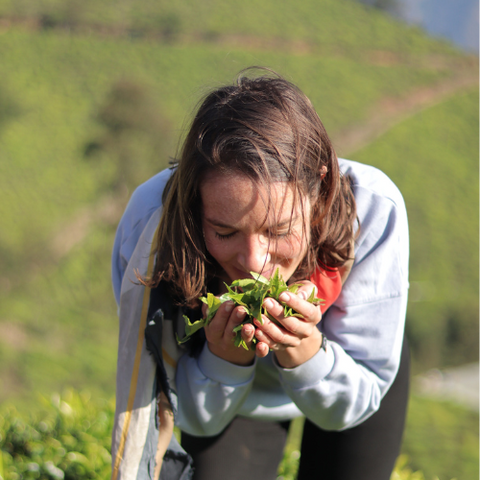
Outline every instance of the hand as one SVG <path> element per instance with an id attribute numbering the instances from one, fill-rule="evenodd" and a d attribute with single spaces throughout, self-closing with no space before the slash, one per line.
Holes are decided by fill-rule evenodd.
<path id="1" fill-rule="evenodd" d="M 215 355 L 234 364 L 241 365 L 248 365 L 252 363 L 255 356 L 255 352 L 249 349 L 248 351 L 241 347 L 234 346 L 235 335 L 233 329 L 244 321 L 246 313 L 243 307 L 234 307 L 233 301 L 227 301 L 220 306 L 217 312 L 208 325 L 204 327 L 209 349 Z M 252 324 L 245 324 L 242 329 L 242 338 L 249 348 L 254 337 L 255 329 Z"/>
<path id="2" fill-rule="evenodd" d="M 296 293 L 284 292 L 280 297 L 281 301 L 304 317 L 284 317 L 284 307 L 278 302 L 271 298 L 266 298 L 263 304 L 269 314 L 276 320 L 278 324 L 263 315 L 263 326 L 258 320 L 254 322 L 257 328 L 255 334 L 258 341 L 256 348 L 257 356 L 265 356 L 269 349 L 273 350 L 280 365 L 285 368 L 293 368 L 304 363 L 317 353 L 322 343 L 322 335 L 317 327 L 322 317 L 320 307 L 308 302 L 307 299 L 315 285 L 308 281 L 301 281 L 302 286 Z"/>

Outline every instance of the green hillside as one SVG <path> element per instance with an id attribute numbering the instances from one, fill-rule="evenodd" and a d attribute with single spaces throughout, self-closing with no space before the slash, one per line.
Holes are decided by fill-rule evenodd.
<path id="1" fill-rule="evenodd" d="M 131 0 L 0 0 L 0 285 L 0 477 L 53 478 L 60 467 L 72 478 L 108 477 L 118 324 L 110 281 L 110 256 L 116 225 L 134 187 L 165 166 L 175 153 L 189 116 L 204 91 L 233 79 L 242 68 L 253 65 L 269 66 L 299 85 L 311 98 L 341 154 L 377 166 L 390 175 L 404 193 L 410 220 L 411 250 L 411 289 L 407 326 L 416 371 L 478 360 L 478 57 L 465 56 L 450 46 L 351 0 L 266 1 L 262 2 Z M 412 398 L 404 448 L 411 468 L 424 470 L 426 479 L 478 476 L 478 416 L 447 404 Z M 299 454 L 294 450 L 282 465 L 285 479 L 293 479 Z M 399 467 L 395 480 L 422 480 L 424 476 Z M 56 396 L 70 386 L 82 392 Z"/>
<path id="2" fill-rule="evenodd" d="M 463 56 L 451 47 L 354 2 L 327 0 L 300 4 L 263 2 L 252 19 L 250 3 L 199 2 L 122 2 L 122 8 L 112 8 L 113 1 L 12 1 L 0 0 L 0 210 L 0 401 L 16 398 L 28 405 L 31 391 L 51 392 L 68 385 L 113 395 L 117 334 L 116 310 L 109 280 L 109 259 L 116 223 L 133 187 L 166 165 L 183 133 L 186 118 L 205 89 L 233 79 L 238 71 L 249 65 L 266 65 L 293 80 L 311 97 L 328 130 L 341 148 L 343 133 L 369 123 L 372 113 L 385 109 L 385 101 L 403 102 L 420 90 L 443 87 L 478 71 L 476 58 Z M 464 167 L 458 167 L 458 175 L 470 175 L 477 142 L 470 96 L 440 105 L 450 138 L 446 149 L 436 144 L 448 135 L 425 112 L 400 125 L 353 156 L 384 168 L 405 192 L 411 219 L 413 301 L 425 285 L 436 285 L 439 277 L 455 275 L 455 283 L 451 290 L 443 282 L 432 300 L 412 302 L 409 327 L 416 356 L 427 365 L 473 360 L 477 348 L 469 332 L 475 331 L 475 274 L 470 270 L 466 287 L 464 262 L 452 254 L 453 245 L 473 265 L 477 254 L 474 240 L 463 240 L 457 232 L 475 230 L 466 219 L 473 211 L 459 207 L 447 215 L 438 194 L 440 185 L 453 197 L 471 202 L 477 187 L 452 180 L 452 163 L 458 164 L 452 145 L 469 145 Z M 127 116 L 134 117 L 141 111 L 161 127 L 154 131 L 141 121 L 124 127 L 123 136 L 115 136 L 108 127 L 107 108 L 125 94 Z M 444 354 L 455 332 L 462 330 L 456 343 L 467 342 L 461 355 Z M 420 178 L 394 168 L 401 151 Z M 430 237 L 423 215 L 430 215 L 438 246 L 430 247 L 424 237 Z M 438 151 L 437 163 L 423 163 L 424 151 Z M 165 32 L 166 19 L 177 30 Z M 465 123 L 451 126 L 450 117 Z"/>
<path id="3" fill-rule="evenodd" d="M 367 58 L 374 51 L 397 53 L 402 55 L 451 54 L 456 51 L 444 43 L 431 39 L 418 29 L 407 27 L 379 12 L 352 0 L 307 0 L 300 2 L 267 0 L 262 2 L 246 0 L 240 3 L 232 0 L 212 0 L 201 2 L 186 0 L 171 2 L 164 0 L 124 0 L 120 3 L 115 0 L 23 0 L 19 2 L 0 0 L 0 16 L 15 23 L 23 23 L 31 28 L 52 29 L 58 28 L 79 33 L 89 33 L 93 31 L 119 36 L 126 35 L 137 38 L 161 39 L 165 41 L 215 43 L 226 40 L 237 43 L 247 49 L 255 49 L 262 45 L 277 49 L 280 43 L 282 49 L 313 49 L 318 53 L 334 52 L 357 57 L 359 53 Z"/>
<path id="4" fill-rule="evenodd" d="M 440 82 L 452 74 L 448 69 L 434 70 L 427 68 L 412 68 L 400 63 L 388 68 L 336 57 L 300 56 L 270 52 L 254 53 L 208 45 L 193 47 L 161 45 L 129 41 L 65 36 L 52 33 L 40 34 L 12 31 L 0 37 L 1 64 L 0 79 L 20 111 L 2 135 L 3 174 L 1 178 L 2 193 L 8 201 L 2 203 L 0 210 L 6 226 L 0 233 L 0 248 L 9 254 L 0 258 L 0 265 L 5 269 L 4 261 L 15 269 L 28 252 L 34 253 L 40 243 L 43 252 L 47 249 L 52 234 L 79 206 L 95 202 L 99 191 L 113 172 L 106 164 L 96 171 L 91 165 L 81 161 L 81 153 L 85 143 L 98 132 L 93 117 L 114 83 L 124 78 L 150 87 L 150 92 L 167 124 L 171 126 L 161 152 L 156 151 L 154 159 L 145 149 L 136 150 L 138 165 L 150 161 L 150 168 L 138 182 L 164 166 L 167 156 L 173 154 L 183 120 L 198 99 L 202 86 L 209 87 L 223 81 L 231 81 L 240 68 L 253 64 L 268 65 L 296 80 L 311 97 L 329 130 L 333 132 L 365 120 L 372 106 L 385 96 L 398 96 L 412 88 Z"/>
<path id="5" fill-rule="evenodd" d="M 475 360 L 478 347 L 478 233 L 479 229 L 478 184 L 479 167 L 478 162 L 478 89 L 475 88 L 428 109 L 395 127 L 369 146 L 354 154 L 355 159 L 381 168 L 396 182 L 404 196 L 409 216 L 411 241 L 410 281 L 411 285 L 407 325 L 410 339 L 416 354 L 417 368 L 433 367 L 442 363 L 459 364 Z"/>

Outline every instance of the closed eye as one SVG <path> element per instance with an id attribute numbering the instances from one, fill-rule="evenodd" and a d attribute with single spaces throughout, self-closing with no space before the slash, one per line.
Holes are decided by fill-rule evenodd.
<path id="1" fill-rule="evenodd" d="M 284 231 L 280 231 L 276 230 L 277 231 L 269 232 L 269 236 L 272 238 L 285 238 L 291 235 L 291 230 Z"/>
<path id="2" fill-rule="evenodd" d="M 217 232 L 215 232 L 216 239 L 217 238 L 221 240 L 225 240 L 231 238 L 237 232 L 233 232 L 228 234 L 221 234 Z"/>

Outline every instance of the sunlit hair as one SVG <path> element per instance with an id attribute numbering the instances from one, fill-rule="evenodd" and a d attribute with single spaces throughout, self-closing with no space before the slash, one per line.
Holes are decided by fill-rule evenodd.
<path id="1" fill-rule="evenodd" d="M 164 207 L 156 241 L 156 264 L 154 274 L 147 283 L 153 286 L 164 280 L 168 281 L 177 294 L 190 304 L 206 291 L 206 285 L 213 278 L 221 274 L 221 269 L 206 249 L 202 231 L 202 208 L 200 185 L 207 174 L 214 172 L 245 175 L 267 192 L 266 206 L 268 211 L 271 201 L 269 185 L 276 181 L 288 182 L 293 192 L 295 205 L 309 199 L 311 204 L 310 240 L 307 252 L 292 279 L 307 279 L 318 264 L 330 269 L 342 266 L 348 259 L 356 215 L 354 198 L 348 179 L 340 174 L 337 157 L 324 127 L 310 101 L 296 86 L 272 72 L 262 69 L 261 76 L 250 76 L 255 69 L 247 69 L 240 73 L 234 85 L 221 87 L 208 94 L 199 107 L 183 144 L 177 168 L 170 179 L 163 194 Z"/>

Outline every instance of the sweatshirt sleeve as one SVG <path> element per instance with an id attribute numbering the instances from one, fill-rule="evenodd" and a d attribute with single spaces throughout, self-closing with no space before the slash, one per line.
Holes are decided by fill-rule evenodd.
<path id="1" fill-rule="evenodd" d="M 112 268 L 111 272 L 113 289 L 117 305 L 120 305 L 120 298 L 121 286 L 126 268 L 141 235 L 152 215 L 161 205 L 161 196 L 166 184 L 172 173 L 172 169 L 166 169 L 156 175 L 138 187 L 133 193 L 117 228 L 112 254 Z"/>
<path id="2" fill-rule="evenodd" d="M 176 380 L 178 396 L 178 412 L 176 423 L 179 428 L 190 434 L 200 436 L 210 436 L 218 434 L 232 421 L 250 392 L 253 383 L 255 368 L 255 363 L 249 366 L 238 366 L 224 360 L 211 353 L 206 342 L 198 359 L 187 354 L 181 357 L 177 367 Z"/>
<path id="3" fill-rule="evenodd" d="M 326 351 L 321 350 L 305 364 L 292 369 L 277 367 L 283 388 L 300 410 L 313 422 L 323 429 L 332 430 L 342 430 L 359 424 L 379 409 L 381 400 L 392 384 L 398 370 L 404 333 L 408 285 L 408 228 L 406 212 L 402 197 L 392 182 L 377 170 L 368 167 L 366 173 L 380 179 L 381 188 L 370 186 L 365 182 L 353 184 L 361 230 L 355 244 L 355 259 L 352 270 L 343 287 L 340 297 L 326 313 L 319 327 L 328 339 Z"/>

